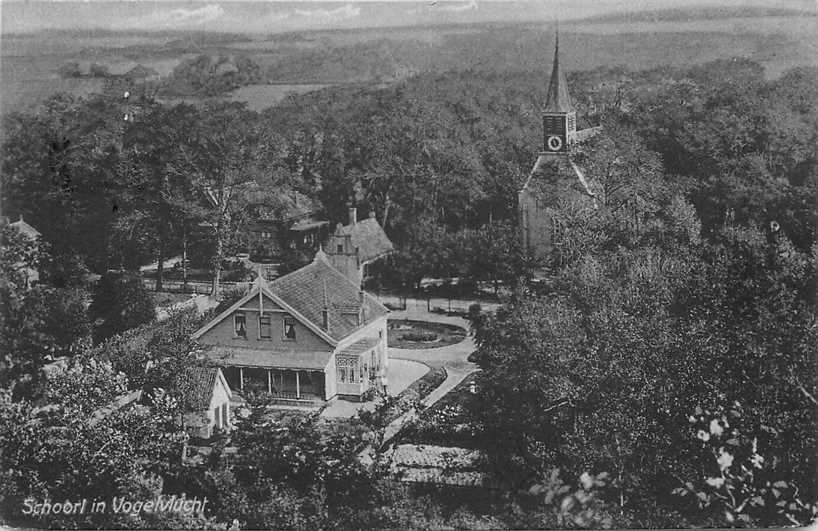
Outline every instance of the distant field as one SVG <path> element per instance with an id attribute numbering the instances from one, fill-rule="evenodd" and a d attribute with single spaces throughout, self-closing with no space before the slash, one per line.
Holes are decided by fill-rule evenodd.
<path id="1" fill-rule="evenodd" d="M 240 88 L 223 98 L 247 103 L 251 109 L 260 110 L 280 102 L 288 93 L 305 93 L 338 83 L 378 83 L 394 81 L 418 72 L 455 70 L 504 71 L 546 71 L 553 43 L 553 25 L 544 23 L 524 24 L 389 28 L 306 32 L 232 41 L 200 39 L 193 49 L 183 45 L 191 39 L 166 34 L 82 35 L 45 34 L 3 36 L 0 45 L 0 114 L 13 109 L 29 109 L 51 93 L 62 91 L 82 96 L 100 89 L 104 83 L 98 79 L 60 79 L 57 74 L 59 66 L 71 61 L 108 64 L 112 73 L 122 73 L 139 62 L 167 76 L 182 59 L 200 53 L 227 55 L 244 53 L 260 66 L 263 78 L 280 84 L 261 84 Z M 637 70 L 664 65 L 685 66 L 733 56 L 745 57 L 763 64 L 768 77 L 775 77 L 795 65 L 818 65 L 818 16 L 773 15 L 769 16 L 726 16 L 674 20 L 645 18 L 564 22 L 561 38 L 563 62 L 568 70 L 585 70 L 603 66 L 623 66 Z M 181 98 L 177 101 L 195 101 L 195 98 Z"/>
<path id="2" fill-rule="evenodd" d="M 249 85 L 238 89 L 232 92 L 228 99 L 232 101 L 247 102 L 249 110 L 260 111 L 274 105 L 282 100 L 289 94 L 301 94 L 328 87 L 333 85 L 327 84 L 290 84 L 280 85 L 261 84 L 257 85 Z"/>
<path id="3" fill-rule="evenodd" d="M 63 92 L 78 96 L 84 96 L 102 91 L 105 81 L 101 79 L 88 79 L 82 78 L 64 79 L 56 77 L 52 78 L 7 83 L 3 80 L 2 92 L 0 92 L 0 115 L 13 111 L 29 111 L 53 94 Z"/>

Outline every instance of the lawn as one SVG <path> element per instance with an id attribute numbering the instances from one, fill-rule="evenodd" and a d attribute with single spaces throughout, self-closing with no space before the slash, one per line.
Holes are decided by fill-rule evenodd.
<path id="1" fill-rule="evenodd" d="M 443 347 L 461 342 L 466 337 L 467 331 L 461 327 L 454 325 L 421 321 L 400 319 L 402 320 L 389 320 L 388 325 L 388 348 L 411 349 L 425 349 Z"/>

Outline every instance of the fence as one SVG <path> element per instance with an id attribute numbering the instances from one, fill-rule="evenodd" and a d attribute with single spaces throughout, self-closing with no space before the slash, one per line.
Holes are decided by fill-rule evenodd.
<path id="1" fill-rule="evenodd" d="M 205 294 L 210 294 L 212 287 L 212 282 L 196 281 L 189 281 L 185 283 L 182 281 L 163 279 L 162 286 L 162 291 L 172 293 Z M 240 289 L 245 290 L 250 283 L 246 282 L 220 282 L 219 287 L 221 292 L 230 291 Z M 150 290 L 154 290 L 156 283 L 156 279 L 144 278 L 142 280 L 145 287 Z"/>
<path id="2" fill-rule="evenodd" d="M 422 312 L 422 311 L 442 313 L 458 313 L 467 314 L 471 305 L 476 303 L 480 304 L 482 311 L 495 311 L 500 304 L 493 301 L 485 301 L 439 297 L 417 298 L 410 298 L 393 295 L 385 295 L 378 294 L 377 297 L 380 302 L 389 308 L 396 311 Z"/>

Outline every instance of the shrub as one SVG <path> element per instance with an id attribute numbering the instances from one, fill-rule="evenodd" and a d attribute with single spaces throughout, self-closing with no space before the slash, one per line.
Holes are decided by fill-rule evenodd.
<path id="1" fill-rule="evenodd" d="M 438 334 L 431 332 L 408 332 L 402 335 L 402 339 L 406 341 L 423 342 L 428 342 L 435 341 L 439 338 Z"/>
<path id="2" fill-rule="evenodd" d="M 155 310 L 153 298 L 145 288 L 140 277 L 132 273 L 116 272 L 109 272 L 104 274 L 96 285 L 92 302 L 89 308 L 89 313 L 92 319 L 102 320 L 95 331 L 95 339 L 99 342 L 116 334 L 155 320 Z"/>

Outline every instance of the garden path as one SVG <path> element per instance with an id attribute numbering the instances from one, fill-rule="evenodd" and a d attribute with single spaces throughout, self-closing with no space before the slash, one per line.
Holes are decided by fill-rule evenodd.
<path id="1" fill-rule="evenodd" d="M 390 359 L 404 359 L 422 362 L 431 366 L 443 366 L 447 372 L 447 377 L 444 382 L 423 399 L 423 404 L 427 407 L 433 405 L 473 372 L 479 370 L 476 364 L 468 361 L 468 356 L 476 349 L 472 335 L 467 335 L 464 340 L 458 343 L 442 347 L 425 349 L 407 349 L 389 348 Z M 406 319 L 435 322 L 456 325 L 469 331 L 469 322 L 461 317 L 444 315 L 427 311 L 425 301 L 409 299 L 406 306 L 406 310 L 394 311 L 389 314 L 390 319 Z"/>

